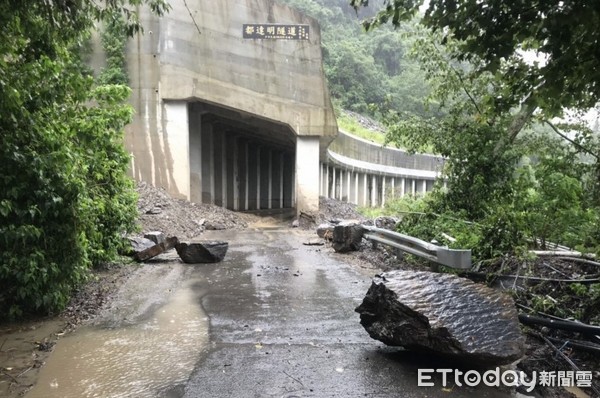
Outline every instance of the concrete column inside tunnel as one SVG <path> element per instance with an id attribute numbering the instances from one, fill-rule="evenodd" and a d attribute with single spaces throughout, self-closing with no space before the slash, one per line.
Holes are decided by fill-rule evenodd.
<path id="1" fill-rule="evenodd" d="M 202 122 L 201 132 L 202 130 L 201 141 L 201 162 L 202 176 L 201 180 L 202 186 L 202 195 L 201 202 L 204 203 L 214 204 L 215 186 L 214 163 L 213 125 L 210 123 Z"/>
<path id="2" fill-rule="evenodd" d="M 226 208 L 234 210 L 238 210 L 237 196 L 239 191 L 238 188 L 238 172 L 237 165 L 238 167 L 237 158 L 238 154 L 237 139 L 231 131 L 226 137 L 226 145 L 224 149 L 224 160 L 226 165 L 225 169 L 226 181 L 226 188 L 225 192 L 226 202 Z"/>
<path id="3" fill-rule="evenodd" d="M 292 208 L 294 205 L 294 175 L 295 161 L 293 153 L 284 153 L 283 158 L 283 208 Z"/>
<path id="4" fill-rule="evenodd" d="M 202 120 L 200 112 L 197 112 L 195 108 L 195 104 L 188 104 L 189 122 L 189 147 L 190 169 L 190 201 L 197 203 L 202 203 L 202 133 Z"/>
<path id="5" fill-rule="evenodd" d="M 281 153 L 278 151 L 272 151 L 271 156 L 271 174 L 272 180 L 271 185 L 272 187 L 270 208 L 275 209 L 281 208 L 282 198 L 281 194 L 282 192 L 282 180 L 281 182 L 282 172 Z"/>
<path id="6" fill-rule="evenodd" d="M 248 143 L 248 184 L 247 188 L 248 192 L 248 210 L 259 210 L 259 203 L 258 199 L 259 195 L 259 151 L 256 145 Z"/>
<path id="7" fill-rule="evenodd" d="M 214 125 L 213 137 L 214 165 L 214 204 L 220 206 L 225 206 L 226 201 L 226 197 L 223 195 L 226 179 L 223 172 L 224 171 L 223 152 L 225 146 L 224 139 L 224 132 L 222 129 L 218 129 Z"/>
<path id="8" fill-rule="evenodd" d="M 296 188 L 297 210 L 298 214 L 301 212 L 314 213 L 318 212 L 319 206 L 319 136 L 297 136 L 296 145 Z"/>
<path id="9" fill-rule="evenodd" d="M 269 195 L 271 191 L 271 177 L 270 173 L 271 159 L 271 150 L 265 147 L 260 147 L 259 168 L 259 209 L 269 209 L 270 199 Z"/>

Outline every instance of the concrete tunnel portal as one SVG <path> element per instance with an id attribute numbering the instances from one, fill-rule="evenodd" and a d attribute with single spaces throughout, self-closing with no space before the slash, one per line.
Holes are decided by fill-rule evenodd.
<path id="1" fill-rule="evenodd" d="M 213 204 L 237 211 L 257 211 L 283 209 L 291 209 L 295 207 L 295 165 L 296 137 L 291 128 L 287 125 L 236 110 L 200 101 L 188 102 L 190 181 L 190 198 L 193 202 Z"/>
<path id="2" fill-rule="evenodd" d="M 348 201 L 365 206 L 383 205 L 388 191 L 401 195 L 428 191 L 439 174 L 438 159 L 412 158 L 338 133 L 338 128 L 324 72 L 320 28 L 317 21 L 294 9 L 270 0 L 221 0 L 217 8 L 213 0 L 188 0 L 186 4 L 174 1 L 168 14 L 157 16 L 145 5 L 136 8 L 145 32 L 129 40 L 126 50 L 126 60 L 131 90 L 130 104 L 135 108 L 134 120 L 126 127 L 125 146 L 131 154 L 131 175 L 136 179 L 163 188 L 173 197 L 225 207 L 235 211 L 260 211 L 290 209 L 311 214 L 319 211 L 319 195 Z M 107 62 L 97 34 L 91 64 L 98 72 Z"/>
<path id="3" fill-rule="evenodd" d="M 337 125 L 323 69 L 320 29 L 317 21 L 291 8 L 269 0 L 222 0 L 217 8 L 212 0 L 188 0 L 186 4 L 174 1 L 168 14 L 157 16 L 145 5 L 136 9 L 146 33 L 137 35 L 127 43 L 126 62 L 132 91 L 130 101 L 136 111 L 132 123 L 126 127 L 125 146 L 132 155 L 131 174 L 134 178 L 164 189 L 175 197 L 201 203 L 209 203 L 239 211 L 258 211 L 295 208 L 296 213 L 318 211 L 320 164 L 327 156 L 327 148 L 337 134 Z M 92 64 L 100 71 L 106 60 L 97 38 Z"/>

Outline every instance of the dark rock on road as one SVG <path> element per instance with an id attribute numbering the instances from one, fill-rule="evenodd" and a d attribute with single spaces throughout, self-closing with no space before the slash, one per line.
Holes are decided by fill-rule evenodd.
<path id="1" fill-rule="evenodd" d="M 158 231 L 154 231 L 144 234 L 144 238 L 148 239 L 152 241 L 156 244 L 159 244 L 164 242 L 166 237 L 165 236 L 162 232 Z"/>
<path id="2" fill-rule="evenodd" d="M 157 256 L 175 247 L 179 242 L 177 237 L 169 237 L 162 242 L 135 254 L 134 258 L 138 261 L 145 261 Z"/>
<path id="3" fill-rule="evenodd" d="M 136 254 L 152 247 L 156 244 L 156 243 L 149 239 L 140 237 L 129 237 L 128 240 L 130 241 L 131 245 L 131 253 L 135 255 Z"/>
<path id="4" fill-rule="evenodd" d="M 363 302 L 356 310 L 361 316 L 361 323 L 368 332 L 371 337 L 392 346 L 400 346 L 413 350 L 437 353 L 472 365 L 485 366 L 496 366 L 510 363 L 522 357 L 524 353 L 524 338 L 520 332 L 517 312 L 511 297 L 487 287 L 453 275 L 428 272 L 400 271 L 390 271 L 375 278 Z"/>
<path id="5" fill-rule="evenodd" d="M 182 260 L 186 263 L 194 264 L 197 263 L 214 263 L 222 261 L 226 254 L 228 249 L 228 242 L 220 241 L 205 241 L 203 242 L 183 242 L 177 245 L 176 248 L 177 252 Z"/>
<path id="6" fill-rule="evenodd" d="M 343 222 L 335 226 L 333 230 L 333 242 L 332 246 L 336 252 L 343 253 L 359 250 L 361 243 L 364 231 L 361 225 L 356 222 Z"/>
<path id="7" fill-rule="evenodd" d="M 325 239 L 330 240 L 333 238 L 333 234 L 334 226 L 330 224 L 326 223 L 319 225 L 316 230 L 318 236 L 321 238 Z"/>

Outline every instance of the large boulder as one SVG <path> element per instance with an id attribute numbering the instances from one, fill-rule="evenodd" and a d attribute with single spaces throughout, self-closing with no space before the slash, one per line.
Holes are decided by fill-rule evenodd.
<path id="1" fill-rule="evenodd" d="M 156 243 L 151 240 L 147 238 L 137 237 L 128 237 L 128 241 L 129 240 L 131 245 L 131 249 L 130 252 L 135 255 L 136 254 L 154 246 Z"/>
<path id="2" fill-rule="evenodd" d="M 361 323 L 371 337 L 392 346 L 401 346 L 407 349 L 435 353 L 477 366 L 497 366 L 510 363 L 522 357 L 524 353 L 524 338 L 520 331 L 517 311 L 511 298 L 503 293 L 454 275 L 429 272 L 393 271 L 376 276 L 361 305 L 355 309 L 360 315 Z"/>
<path id="3" fill-rule="evenodd" d="M 214 263 L 222 261 L 228 249 L 228 242 L 220 241 L 204 241 L 202 242 L 181 242 L 176 247 L 177 252 L 182 260 L 186 263 L 194 264 L 197 263 Z"/>
<path id="4" fill-rule="evenodd" d="M 321 238 L 328 240 L 332 240 L 333 236 L 334 226 L 330 224 L 326 223 L 323 223 L 318 226 L 316 230 L 318 236 Z"/>
<path id="5" fill-rule="evenodd" d="M 332 246 L 336 252 L 343 253 L 359 250 L 364 232 L 362 225 L 353 221 L 348 221 L 346 222 L 342 222 L 334 227 L 332 237 Z"/>

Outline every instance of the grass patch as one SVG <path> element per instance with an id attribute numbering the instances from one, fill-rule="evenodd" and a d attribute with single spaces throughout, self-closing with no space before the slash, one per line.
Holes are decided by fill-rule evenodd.
<path id="1" fill-rule="evenodd" d="M 364 139 L 372 142 L 376 144 L 383 145 L 385 140 L 385 135 L 382 133 L 368 129 L 364 127 L 353 117 L 340 111 L 340 113 L 337 118 L 338 127 L 342 130 Z M 386 146 L 397 147 L 391 143 Z"/>
<path id="2" fill-rule="evenodd" d="M 377 131 L 371 130 L 361 125 L 359 121 L 353 116 L 340 111 L 337 117 L 337 121 L 339 129 L 371 142 L 378 145 L 384 145 L 385 139 L 385 134 Z M 417 152 L 425 154 L 434 154 L 432 145 L 427 145 L 421 148 L 418 148 Z M 395 143 L 391 142 L 385 145 L 387 147 L 404 150 L 406 150 L 407 145 L 398 145 Z"/>

